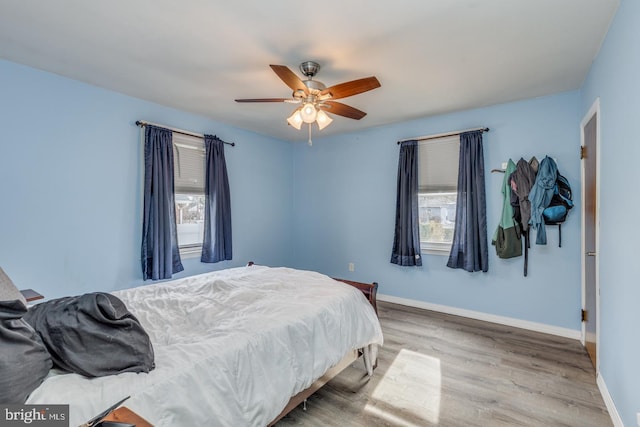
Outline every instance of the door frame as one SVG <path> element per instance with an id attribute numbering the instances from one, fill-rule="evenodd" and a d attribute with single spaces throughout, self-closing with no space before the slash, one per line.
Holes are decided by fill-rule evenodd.
<path id="1" fill-rule="evenodd" d="M 585 145 L 584 127 L 590 121 L 594 114 L 596 114 L 596 209 L 595 240 L 595 246 L 594 251 L 596 252 L 595 265 L 596 335 L 596 375 L 599 375 L 600 356 L 600 292 L 599 267 L 600 251 L 599 247 L 600 243 L 600 171 L 601 122 L 600 98 L 597 97 L 590 108 L 583 118 L 580 124 L 581 146 Z M 585 274 L 586 262 L 585 223 L 585 166 L 586 162 L 581 161 L 581 280 L 582 284 L 581 301 L 581 307 L 585 310 L 586 302 L 586 281 Z M 581 322 L 581 342 L 584 347 L 586 336 L 586 329 L 585 322 Z"/>

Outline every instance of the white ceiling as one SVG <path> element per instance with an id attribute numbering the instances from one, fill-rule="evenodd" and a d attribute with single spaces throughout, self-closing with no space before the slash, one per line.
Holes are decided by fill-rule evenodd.
<path id="1" fill-rule="evenodd" d="M 306 1 L 278 0 L 267 1 L 249 0 L 109 0 L 0 0 L 0 58 L 20 63 L 285 140 L 304 140 L 307 132 L 295 130 L 284 121 L 295 107 L 289 104 L 237 104 L 235 98 L 289 97 L 292 91 L 271 71 L 269 64 L 285 65 L 298 74 L 298 63 L 313 59 L 323 66 L 316 78 L 328 86 L 350 80 L 375 75 L 381 83 L 381 88 L 340 101 L 369 113 L 360 122 L 337 116 L 321 135 L 349 132 L 400 121 L 552 94 L 581 87 L 620 1 L 616 0 L 399 0 L 389 1 L 341 0 Z"/>

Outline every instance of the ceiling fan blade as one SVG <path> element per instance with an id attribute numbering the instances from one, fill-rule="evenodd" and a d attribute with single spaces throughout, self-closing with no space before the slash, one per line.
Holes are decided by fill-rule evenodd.
<path id="1" fill-rule="evenodd" d="M 340 115 L 352 119 L 359 120 L 366 116 L 366 113 L 362 111 L 348 105 L 339 102 L 331 101 L 325 101 L 318 105 L 323 106 L 327 106 L 330 108 L 326 108 L 326 112 L 333 114 Z"/>
<path id="2" fill-rule="evenodd" d="M 308 89 L 301 79 L 293 72 L 287 67 L 282 65 L 269 65 L 273 70 L 284 83 L 294 91 L 301 90 L 308 95 Z"/>
<path id="3" fill-rule="evenodd" d="M 344 98 L 368 91 L 377 88 L 381 86 L 377 78 L 372 76 L 335 85 L 325 89 L 318 95 L 321 97 L 330 93 L 332 99 L 337 99 Z"/>
<path id="4" fill-rule="evenodd" d="M 235 99 L 235 101 L 240 103 L 257 102 L 287 102 L 291 100 L 291 98 L 261 98 L 257 99 Z"/>

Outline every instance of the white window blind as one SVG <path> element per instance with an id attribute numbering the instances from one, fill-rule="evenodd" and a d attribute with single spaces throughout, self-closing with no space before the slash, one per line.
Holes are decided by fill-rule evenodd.
<path id="1" fill-rule="evenodd" d="M 205 160 L 204 143 L 202 139 L 197 137 L 175 133 L 174 131 L 173 136 L 174 160 L 174 185 L 176 194 L 204 194 L 205 186 Z"/>
<path id="2" fill-rule="evenodd" d="M 456 191 L 458 178 L 459 150 L 459 135 L 453 135 L 419 142 L 418 153 L 419 192 L 447 192 Z"/>

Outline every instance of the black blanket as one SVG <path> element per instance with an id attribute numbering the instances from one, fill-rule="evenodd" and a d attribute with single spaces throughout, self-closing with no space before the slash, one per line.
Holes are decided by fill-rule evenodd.
<path id="1" fill-rule="evenodd" d="M 120 299 L 108 293 L 90 293 L 79 296 L 62 298 L 42 303 L 33 307 L 24 315 L 24 319 L 37 331 L 48 350 L 55 367 L 89 377 L 96 377 L 128 372 L 148 372 L 154 368 L 154 353 L 149 337 L 135 316 L 131 313 Z"/>
<path id="2" fill-rule="evenodd" d="M 21 318 L 27 312 L 27 308 L 22 301 L 14 300 L 12 301 L 0 301 L 0 404 L 23 404 L 31 392 L 38 387 L 47 375 L 52 365 L 50 357 L 40 338 L 30 325 Z"/>

